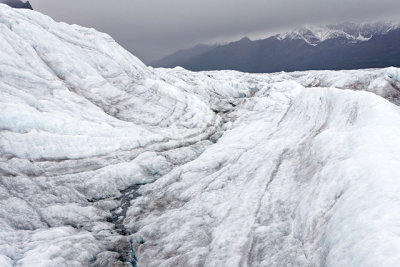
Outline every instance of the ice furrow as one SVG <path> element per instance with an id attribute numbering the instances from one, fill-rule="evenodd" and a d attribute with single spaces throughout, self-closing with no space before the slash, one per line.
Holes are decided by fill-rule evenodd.
<path id="1" fill-rule="evenodd" d="M 150 69 L 114 42 L 110 37 L 90 29 L 58 23 L 34 11 L 16 10 L 0 4 L 0 265 L 11 266 L 315 266 L 398 266 L 400 262 L 398 181 L 400 121 L 399 96 L 400 72 L 397 68 L 345 71 L 313 71 L 288 73 L 252 74 L 227 71 L 192 73 L 181 68 L 169 69 Z"/>

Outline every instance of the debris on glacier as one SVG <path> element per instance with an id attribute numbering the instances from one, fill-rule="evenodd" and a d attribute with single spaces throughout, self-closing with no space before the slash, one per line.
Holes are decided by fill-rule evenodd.
<path id="1" fill-rule="evenodd" d="M 336 266 L 398 266 L 400 262 L 400 168 L 400 110 L 399 106 L 400 70 L 396 68 L 346 71 L 314 71 L 289 73 L 253 74 L 225 71 L 192 73 L 183 69 L 155 69 L 148 67 L 122 48 L 108 35 L 83 27 L 54 22 L 51 18 L 31 10 L 14 10 L 0 3 L 0 266 Z"/>

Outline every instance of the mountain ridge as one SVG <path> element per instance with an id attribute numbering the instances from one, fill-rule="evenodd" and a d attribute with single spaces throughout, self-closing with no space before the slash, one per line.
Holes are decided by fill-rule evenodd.
<path id="1" fill-rule="evenodd" d="M 330 69 L 336 70 L 345 69 L 356 69 L 395 66 L 400 66 L 400 57 L 399 24 L 386 22 L 378 22 L 366 24 L 344 23 L 337 25 L 300 27 L 290 32 L 274 35 L 264 39 L 252 40 L 248 38 L 211 48 L 202 54 L 186 58 L 180 61 L 170 57 L 152 63 L 153 67 L 171 67 L 180 66 L 189 70 L 197 71 L 230 69 L 239 71 L 260 73 L 265 72 L 294 71 Z"/>

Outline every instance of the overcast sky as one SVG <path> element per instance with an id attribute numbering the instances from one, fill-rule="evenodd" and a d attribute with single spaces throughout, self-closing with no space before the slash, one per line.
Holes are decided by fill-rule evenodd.
<path id="1" fill-rule="evenodd" d="M 338 22 L 348 20 L 371 20 L 389 16 L 394 17 L 400 17 L 400 0 L 30 0 L 34 9 L 51 16 L 56 20 L 95 28 L 111 35 L 114 39 L 141 59 L 147 63 L 180 49 L 190 47 L 199 43 L 206 43 L 230 41 L 246 36 L 256 38 L 305 23 L 313 23 Z"/>

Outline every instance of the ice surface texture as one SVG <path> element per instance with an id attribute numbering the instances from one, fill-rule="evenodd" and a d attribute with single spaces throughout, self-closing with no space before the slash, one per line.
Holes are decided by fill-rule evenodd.
<path id="1" fill-rule="evenodd" d="M 253 75 L 230 71 L 193 73 L 182 69 L 150 69 L 107 36 L 94 30 L 56 22 L 34 11 L 12 9 L 0 3 L 0 266 L 7 266 L 373 266 L 399 266 L 400 262 L 400 148 L 399 69 L 344 71 L 318 71 Z"/>

